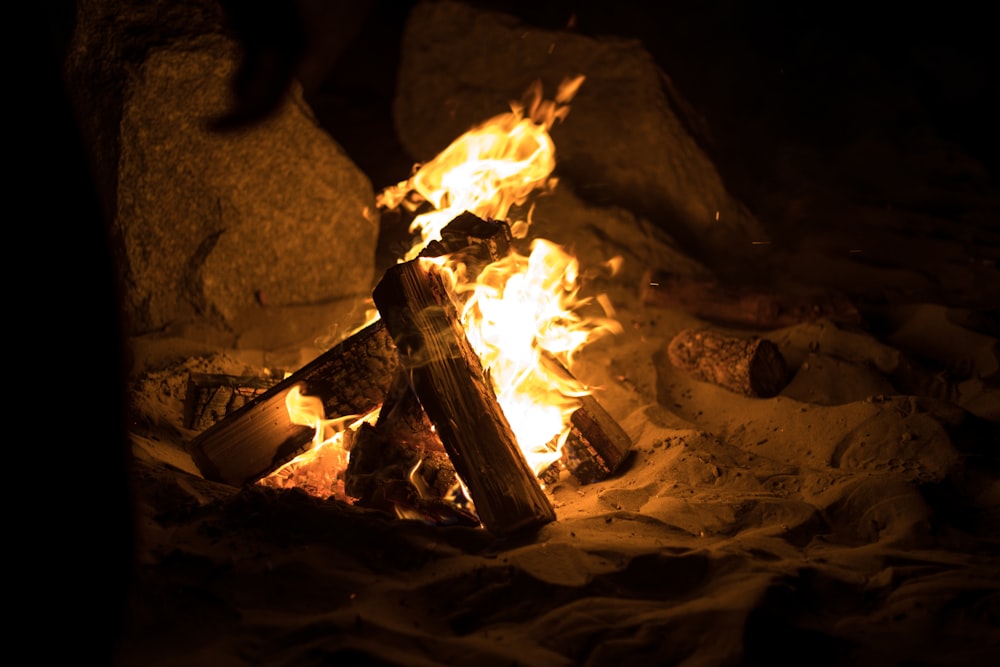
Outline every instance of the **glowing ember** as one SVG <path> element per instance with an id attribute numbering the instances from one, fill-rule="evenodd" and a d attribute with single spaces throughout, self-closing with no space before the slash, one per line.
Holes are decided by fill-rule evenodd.
<path id="1" fill-rule="evenodd" d="M 317 496 L 334 496 L 343 501 L 350 501 L 344 490 L 342 475 L 347 466 L 349 456 L 345 442 L 345 436 L 363 422 L 373 423 L 378 415 L 378 409 L 361 418 L 356 415 L 346 416 L 335 419 L 326 419 L 324 407 L 318 398 L 301 394 L 300 386 L 293 386 L 285 396 L 286 409 L 293 424 L 312 426 L 315 430 L 312 447 L 295 458 L 261 481 L 264 485 L 279 488 L 301 488 Z"/>

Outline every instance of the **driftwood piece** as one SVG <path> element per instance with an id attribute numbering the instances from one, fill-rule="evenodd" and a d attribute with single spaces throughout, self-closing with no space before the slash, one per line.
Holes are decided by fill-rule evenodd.
<path id="1" fill-rule="evenodd" d="M 373 292 L 374 301 L 396 345 L 401 364 L 410 371 L 411 385 L 437 431 L 456 470 L 468 489 L 478 515 L 487 530 L 500 536 L 537 528 L 556 519 L 554 509 L 525 460 L 480 363 L 464 332 L 448 287 L 440 273 L 429 261 L 419 259 L 397 265 L 389 269 Z"/>
<path id="2" fill-rule="evenodd" d="M 275 376 L 240 376 L 221 374 L 199 373 L 191 373 L 188 378 L 183 409 L 183 422 L 186 429 L 203 431 L 239 409 L 281 380 Z"/>
<path id="3" fill-rule="evenodd" d="M 672 364 L 688 373 L 697 380 L 714 384 L 734 392 L 750 397 L 770 397 L 778 394 L 788 381 L 788 371 L 784 358 L 774 343 L 756 336 L 746 338 L 736 337 L 706 328 L 691 328 L 680 332 L 669 343 L 667 351 Z"/>
<path id="4" fill-rule="evenodd" d="M 318 397 L 324 406 L 327 418 L 362 415 L 379 406 L 399 364 L 394 345 L 382 322 L 377 321 L 349 337 L 265 392 L 242 408 L 195 437 L 187 448 L 205 478 L 238 486 L 253 482 L 268 474 L 304 450 L 314 438 L 315 427 L 294 424 L 288 415 L 286 397 L 293 387 L 299 387 L 302 394 Z"/>
<path id="5" fill-rule="evenodd" d="M 729 287 L 712 280 L 696 280 L 675 275 L 668 272 L 647 272 L 640 292 L 643 304 L 681 309 L 697 317 L 717 324 L 762 329 L 774 329 L 824 319 L 843 325 L 856 326 L 862 323 L 861 315 L 854 304 L 842 296 L 828 293 L 812 295 L 793 295 L 748 288 Z"/>

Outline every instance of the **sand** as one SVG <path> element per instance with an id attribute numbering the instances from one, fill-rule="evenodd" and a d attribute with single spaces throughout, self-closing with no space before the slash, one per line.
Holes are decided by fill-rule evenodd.
<path id="1" fill-rule="evenodd" d="M 202 479 L 186 453 L 181 408 L 188 372 L 243 373 L 315 353 L 315 340 L 281 351 L 213 348 L 180 338 L 135 341 L 144 366 L 130 386 L 137 417 L 130 430 L 138 533 L 136 574 L 131 591 L 121 665 L 358 664 L 399 665 L 836 664 L 988 664 L 998 653 L 997 511 L 1000 501 L 996 462 L 998 410 L 996 337 L 962 323 L 963 310 L 941 302 L 885 306 L 895 324 L 884 334 L 821 320 L 765 332 L 729 329 L 675 310 L 642 304 L 634 277 L 643 269 L 671 264 L 675 251 L 650 252 L 650 239 L 639 236 L 628 252 L 649 264 L 597 282 L 611 299 L 624 332 L 588 347 L 574 370 L 632 437 L 634 455 L 613 478 L 583 486 L 567 473 L 548 490 L 558 521 L 520 539 L 496 540 L 483 529 L 424 525 L 291 490 L 228 487 Z M 787 387 L 773 398 L 749 398 L 693 378 L 671 365 L 665 350 L 673 335 L 690 326 L 714 326 L 733 335 L 760 335 L 777 344 L 792 371 Z M 609 212 L 607 229 L 547 229 L 549 238 L 569 234 L 585 249 L 589 234 L 621 238 Z M 920 353 L 924 384 L 900 381 L 901 360 Z M 549 211 L 581 205 L 567 192 Z M 861 264 L 860 272 L 913 270 Z M 963 368 L 965 380 L 948 380 Z"/>

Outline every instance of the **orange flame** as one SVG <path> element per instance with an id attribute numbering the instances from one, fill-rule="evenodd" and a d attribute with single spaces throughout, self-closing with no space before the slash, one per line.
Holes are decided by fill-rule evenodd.
<path id="1" fill-rule="evenodd" d="M 621 330 L 605 307 L 605 317 L 583 318 L 577 313 L 591 301 L 579 298 L 579 267 L 576 259 L 563 248 L 542 239 L 533 240 L 529 258 L 515 252 L 485 268 L 472 285 L 467 282 L 463 266 L 449 266 L 449 258 L 440 258 L 434 262 L 451 269 L 454 290 L 464 301 L 462 320 L 467 335 L 494 383 L 498 399 L 530 467 L 538 474 L 561 455 L 561 448 L 570 431 L 570 416 L 580 406 L 577 398 L 590 392 L 580 383 L 555 366 L 571 364 L 572 354 L 600 335 Z M 429 241 L 440 238 L 441 229 L 467 210 L 481 218 L 508 220 L 515 238 L 526 238 L 531 219 L 509 221 L 512 207 L 525 204 L 532 193 L 554 189 L 555 146 L 548 132 L 556 121 L 566 118 L 570 102 L 585 79 L 580 76 L 562 81 L 554 100 L 543 100 L 540 81 L 530 87 L 521 103 L 511 103 L 511 113 L 498 115 L 466 132 L 430 162 L 418 167 L 411 178 L 381 192 L 377 204 L 390 208 L 430 203 L 435 210 L 416 216 L 409 231 L 420 232 L 420 238 L 405 258 L 417 256 Z"/>
<path id="2" fill-rule="evenodd" d="M 554 100 L 543 100 L 541 82 L 533 83 L 521 103 L 511 103 L 511 111 L 494 117 L 464 133 L 431 161 L 418 167 L 410 178 L 386 189 L 378 195 L 376 202 L 379 207 L 391 209 L 404 205 L 413 208 L 424 202 L 430 203 L 435 210 L 414 217 L 410 227 L 412 233 L 420 233 L 420 240 L 404 259 L 413 259 L 428 242 L 439 239 L 441 229 L 466 210 L 484 219 L 507 220 L 513 205 L 523 205 L 534 191 L 554 187 L 555 179 L 549 178 L 555 166 L 555 149 L 549 131 L 556 120 L 562 120 L 569 112 L 568 104 L 584 80 L 583 75 L 563 81 Z M 528 221 L 508 221 L 516 238 L 523 238 L 527 232 Z"/>
<path id="3" fill-rule="evenodd" d="M 350 501 L 344 490 L 343 474 L 349 459 L 344 439 L 349 430 L 355 429 L 363 422 L 372 422 L 378 417 L 378 409 L 362 417 L 351 415 L 333 419 L 326 419 L 324 406 L 319 398 L 302 394 L 299 385 L 295 385 L 286 393 L 285 402 L 290 421 L 295 424 L 313 427 L 315 431 L 311 448 L 297 456 L 262 480 L 262 484 L 278 488 L 298 487 L 320 497 L 334 496 L 343 501 Z"/>
<path id="4" fill-rule="evenodd" d="M 558 365 L 570 366 L 574 353 L 599 336 L 620 331 L 620 325 L 605 311 L 605 317 L 582 317 L 579 312 L 593 300 L 579 297 L 579 268 L 577 260 L 563 248 L 545 239 L 534 239 L 529 258 L 513 252 L 507 257 L 487 266 L 472 285 L 455 285 L 456 291 L 467 295 L 462 313 L 462 321 L 468 338 L 494 383 L 498 399 L 530 467 L 539 474 L 561 455 L 561 447 L 570 431 L 570 416 L 580 406 L 577 398 L 590 393 L 581 383 L 564 372 Z"/>
<path id="5" fill-rule="evenodd" d="M 570 416 L 579 406 L 578 398 L 590 391 L 565 372 L 575 352 L 599 336 L 622 330 L 603 295 L 592 299 L 580 298 L 579 263 L 566 249 L 544 239 L 534 239 L 528 258 L 516 252 L 486 267 L 472 284 L 465 280 L 464 266 L 449 266 L 448 257 L 427 260 L 448 268 L 455 292 L 463 302 L 461 318 L 468 337 L 493 382 L 500 405 L 531 468 L 539 474 L 560 457 L 562 446 L 571 429 Z M 410 178 L 384 190 L 377 196 L 378 207 L 392 209 L 403 206 L 412 211 L 426 203 L 434 209 L 416 216 L 409 230 L 421 235 L 404 259 L 414 259 L 429 242 L 441 238 L 441 229 L 467 210 L 483 219 L 508 221 L 516 239 L 526 238 L 530 223 L 530 206 L 525 220 L 509 220 L 513 208 L 527 203 L 530 194 L 554 188 L 555 147 L 548 132 L 556 121 L 567 117 L 569 104 L 585 77 L 580 76 L 562 81 L 554 100 L 543 100 L 540 82 L 533 84 L 520 103 L 511 103 L 511 112 L 498 115 L 463 134 L 433 160 L 417 167 Z M 322 406 L 298 396 L 289 400 L 289 413 L 296 422 L 316 425 L 318 441 L 328 442 L 319 433 L 330 428 L 330 422 L 323 419 Z M 349 454 L 337 440 L 349 418 L 338 420 L 331 441 L 344 471 Z M 603 308 L 604 316 L 583 318 L 580 312 L 595 301 Z"/>

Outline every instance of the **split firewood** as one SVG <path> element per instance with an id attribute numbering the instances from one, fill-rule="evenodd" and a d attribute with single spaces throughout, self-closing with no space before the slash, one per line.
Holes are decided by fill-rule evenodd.
<path id="1" fill-rule="evenodd" d="M 477 513 L 485 528 L 496 535 L 507 535 L 523 530 L 536 529 L 556 519 L 554 509 L 527 463 L 477 356 L 465 334 L 447 284 L 439 270 L 426 260 L 419 259 L 397 265 L 389 269 L 373 292 L 375 303 L 395 343 L 402 366 L 410 371 L 411 384 L 447 451 L 456 470 L 468 489 Z"/>
<path id="2" fill-rule="evenodd" d="M 349 337 L 227 417 L 194 438 L 188 446 L 197 467 L 207 479 L 239 486 L 259 480 L 302 452 L 313 440 L 315 427 L 292 423 L 286 405 L 287 394 L 296 386 L 302 394 L 320 398 L 328 418 L 366 414 L 381 404 L 399 362 L 393 342 L 380 320 Z"/>
<path id="3" fill-rule="evenodd" d="M 670 342 L 667 350 L 670 361 L 674 366 L 683 370 L 699 381 L 708 382 L 749 397 L 770 397 L 778 394 L 788 381 L 788 371 L 784 358 L 774 343 L 756 336 L 746 338 L 736 337 L 706 328 L 691 328 L 680 332 Z"/>
<path id="4" fill-rule="evenodd" d="M 199 373 L 191 373 L 188 378 L 183 409 L 183 422 L 186 429 L 202 431 L 241 408 L 281 380 L 276 376 L 240 376 L 221 374 Z"/>
<path id="5" fill-rule="evenodd" d="M 448 455 L 417 397 L 410 386 L 408 369 L 400 368 L 388 390 L 375 426 L 363 424 L 353 441 L 349 463 L 345 475 L 346 492 L 361 506 L 389 511 L 394 509 L 399 515 L 420 517 L 433 523 L 479 525 L 479 520 L 474 513 L 447 499 L 459 486 L 457 475 Z M 451 262 L 465 264 L 468 277 L 478 275 L 485 266 L 509 255 L 512 235 L 506 222 L 482 219 L 466 211 L 450 222 L 441 232 L 441 239 L 431 241 L 421 253 L 422 257 L 448 256 Z"/>
<path id="6" fill-rule="evenodd" d="M 675 275 L 668 272 L 647 272 L 641 292 L 643 304 L 680 309 L 702 319 L 723 325 L 767 329 L 774 329 L 824 319 L 843 325 L 856 326 L 862 324 L 861 316 L 856 306 L 844 297 L 827 293 L 808 296 L 779 293 L 750 288 L 727 287 L 711 280 L 696 280 Z"/>

